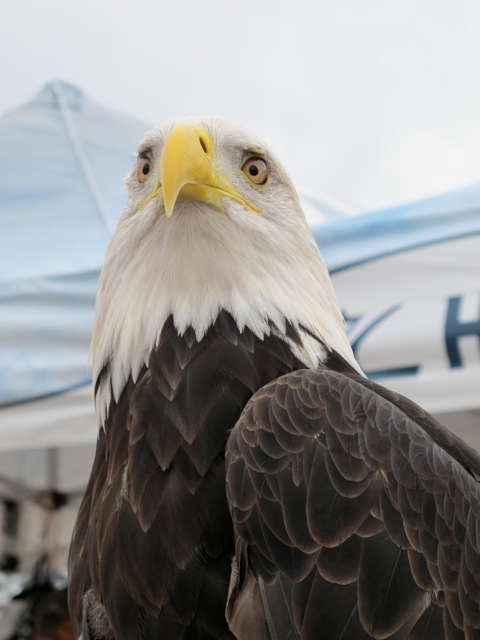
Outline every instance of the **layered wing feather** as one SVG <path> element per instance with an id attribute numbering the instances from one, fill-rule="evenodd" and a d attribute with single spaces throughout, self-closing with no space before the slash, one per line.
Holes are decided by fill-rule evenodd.
<path id="1" fill-rule="evenodd" d="M 480 491 L 476 476 L 480 469 L 480 457 L 413 403 L 361 377 L 329 370 L 305 371 L 290 373 L 264 387 L 251 398 L 227 443 L 227 495 L 235 528 L 236 554 L 227 613 L 235 635 L 241 639 L 250 637 L 252 611 L 260 609 L 264 635 L 279 640 L 390 638 L 396 640 L 480 638 Z"/>
<path id="2" fill-rule="evenodd" d="M 100 432 L 95 460 L 74 532 L 70 557 L 70 604 L 78 632 L 84 618 L 84 638 L 110 638 L 113 632 L 117 639 L 144 638 L 222 640 L 232 638 L 225 619 L 225 607 L 233 552 L 233 530 L 225 495 L 224 451 L 228 436 L 250 396 L 269 381 L 301 365 L 283 340 L 272 335 L 260 341 L 250 330 L 239 331 L 233 318 L 224 311 L 199 343 L 191 329 L 179 336 L 171 318 L 163 328 L 158 345 L 152 351 L 148 367 L 144 367 L 135 382 L 129 379 L 117 404 L 112 401 L 105 429 Z M 108 366 L 100 375 L 108 376 Z"/>

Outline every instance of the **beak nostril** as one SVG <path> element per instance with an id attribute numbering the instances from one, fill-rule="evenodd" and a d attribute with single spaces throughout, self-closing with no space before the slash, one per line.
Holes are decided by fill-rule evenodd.
<path id="1" fill-rule="evenodd" d="M 202 148 L 205 154 L 206 152 L 207 154 L 207 146 L 205 142 L 201 136 L 199 136 L 199 141 Z"/>

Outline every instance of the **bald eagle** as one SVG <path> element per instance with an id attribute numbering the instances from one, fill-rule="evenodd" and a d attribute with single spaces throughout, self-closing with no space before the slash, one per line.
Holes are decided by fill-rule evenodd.
<path id="1" fill-rule="evenodd" d="M 210 118 L 165 125 L 147 132 L 127 181 L 128 201 L 109 248 L 99 283 L 92 348 L 94 395 L 100 429 L 94 463 L 74 531 L 69 560 L 69 601 L 74 624 L 82 639 L 244 640 L 480 639 L 480 456 L 412 402 L 365 378 L 351 351 L 332 284 L 285 170 L 265 144 L 235 124 L 222 119 Z"/>

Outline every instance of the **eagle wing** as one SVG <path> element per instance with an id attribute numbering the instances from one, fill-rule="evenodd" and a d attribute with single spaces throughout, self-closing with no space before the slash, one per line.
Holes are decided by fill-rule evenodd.
<path id="1" fill-rule="evenodd" d="M 227 609 L 230 625 L 237 638 L 252 637 L 252 629 L 274 639 L 346 638 L 435 639 L 480 638 L 480 489 L 476 477 L 480 469 L 480 457 L 412 402 L 358 376 L 325 369 L 294 371 L 265 386 L 251 398 L 228 440 L 226 452 L 227 495 L 235 528 L 236 552 Z"/>

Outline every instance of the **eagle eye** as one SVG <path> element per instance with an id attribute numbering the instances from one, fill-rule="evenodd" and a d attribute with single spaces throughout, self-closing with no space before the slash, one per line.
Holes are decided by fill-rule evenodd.
<path id="1" fill-rule="evenodd" d="M 268 177 L 268 168 L 267 164 L 264 159 L 257 157 L 252 157 L 247 160 L 242 166 L 242 170 L 251 182 L 257 185 L 262 185 L 266 184 Z"/>
<path id="2" fill-rule="evenodd" d="M 137 178 L 140 183 L 143 183 L 147 178 L 149 174 L 151 169 L 151 165 L 150 161 L 146 158 L 140 158 L 137 165 Z"/>

